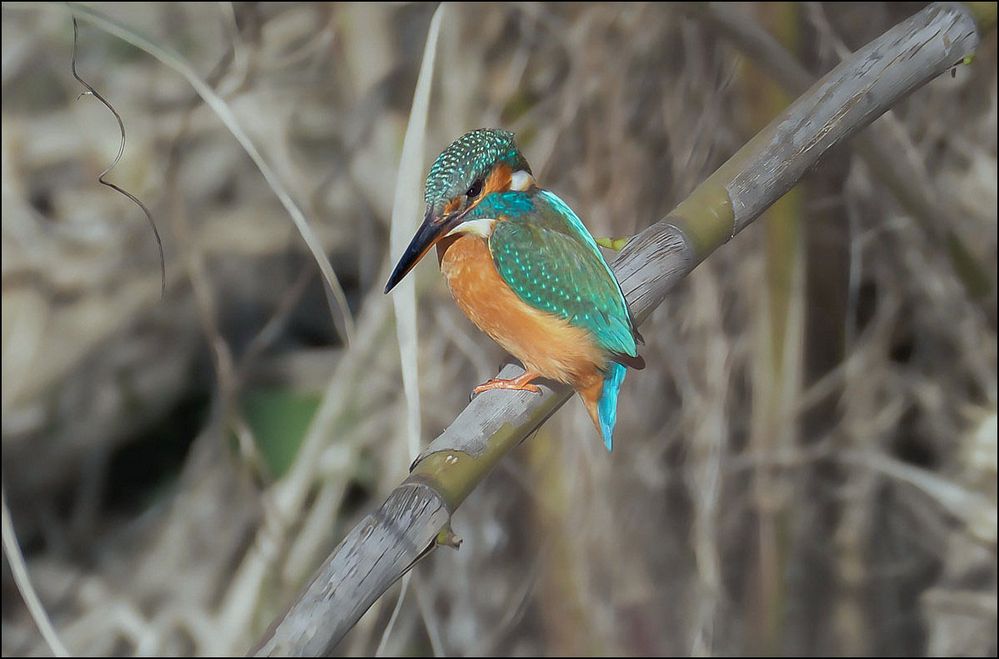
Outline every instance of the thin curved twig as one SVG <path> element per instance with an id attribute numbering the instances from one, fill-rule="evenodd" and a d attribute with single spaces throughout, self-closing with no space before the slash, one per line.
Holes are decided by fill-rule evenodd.
<path id="1" fill-rule="evenodd" d="M 264 158 L 238 120 L 229 105 L 209 86 L 186 60 L 176 52 L 145 37 L 130 27 L 89 6 L 70 2 L 70 9 L 102 30 L 119 38 L 147 53 L 185 78 L 209 108 L 213 110 L 219 119 L 246 152 L 291 218 L 317 263 L 327 288 L 327 297 L 333 321 L 348 347 L 354 342 L 354 319 L 346 299 L 346 295 L 315 232 L 282 181 Z"/>
<path id="2" fill-rule="evenodd" d="M 15 584 L 21 594 L 31 616 L 37 625 L 42 636 L 55 656 L 62 657 L 67 657 L 71 656 L 69 652 L 55 631 L 50 619 L 35 590 L 30 580 L 22 553 L 17 540 L 6 499 L 5 489 L 0 486 L 0 495 L 2 510 L 2 540 L 3 548 L 8 560 Z"/>
<path id="3" fill-rule="evenodd" d="M 117 153 L 112 163 L 98 175 L 99 183 L 114 190 L 129 199 L 142 210 L 151 228 L 157 244 L 160 262 L 161 282 L 161 300 L 165 297 L 166 278 L 164 250 L 161 238 L 151 213 L 142 201 L 131 193 L 105 178 L 117 165 L 123 156 L 126 143 L 126 136 L 124 124 L 122 118 L 109 101 L 79 75 L 77 68 L 78 38 L 78 20 L 73 15 L 73 51 L 71 63 L 72 76 L 88 90 L 80 96 L 87 94 L 91 95 L 101 102 L 113 115 L 118 123 L 121 139 Z"/>

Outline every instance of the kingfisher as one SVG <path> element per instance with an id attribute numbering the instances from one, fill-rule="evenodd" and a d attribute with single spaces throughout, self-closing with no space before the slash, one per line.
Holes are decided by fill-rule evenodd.
<path id="1" fill-rule="evenodd" d="M 496 389 L 542 392 L 532 381 L 543 378 L 571 385 L 579 395 L 608 451 L 612 450 L 618 396 L 627 368 L 642 369 L 645 364 L 636 345 L 643 342 L 619 284 L 592 236 L 572 209 L 554 193 L 539 187 L 511 131 L 481 128 L 467 133 L 448 146 L 432 164 L 425 185 L 426 212 L 422 223 L 392 272 L 385 288 L 387 294 L 435 245 L 442 274 L 458 307 L 477 326 L 524 365 L 524 374 L 514 379 L 492 379 L 474 388 L 474 394 Z"/>

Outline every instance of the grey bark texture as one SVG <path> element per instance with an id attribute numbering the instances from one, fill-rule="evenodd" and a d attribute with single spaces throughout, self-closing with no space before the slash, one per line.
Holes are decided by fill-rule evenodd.
<path id="1" fill-rule="evenodd" d="M 781 119 L 773 123 L 752 141 L 763 140 L 754 151 L 755 156 L 740 164 L 742 170 L 728 186 L 736 219 L 736 232 L 743 229 L 796 183 L 829 147 L 849 137 L 869 124 L 914 90 L 960 62 L 976 48 L 979 40 L 975 22 L 970 12 L 962 6 L 950 3 L 939 3 L 928 7 L 856 52 L 798 98 Z"/>
<path id="2" fill-rule="evenodd" d="M 256 650 L 258 655 L 325 656 L 380 595 L 411 566 L 432 543 L 440 528 L 448 522 L 449 514 L 441 497 L 429 487 L 416 484 L 407 484 L 396 489 L 379 509 L 366 517 L 351 532 L 313 578 L 301 596 L 285 614 L 278 627 Z M 331 603 L 337 607 L 335 615 L 328 615 Z"/>

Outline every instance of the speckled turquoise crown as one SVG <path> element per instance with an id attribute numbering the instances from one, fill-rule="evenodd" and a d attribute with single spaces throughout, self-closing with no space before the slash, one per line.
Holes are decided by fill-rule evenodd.
<path id="1" fill-rule="evenodd" d="M 496 163 L 503 162 L 515 170 L 524 170 L 530 172 L 529 166 L 514 142 L 514 133 L 497 129 L 477 129 L 463 135 L 446 148 L 437 158 L 431 167 L 426 181 L 425 200 L 428 206 L 436 206 L 466 192 L 477 179 L 487 174 Z"/>

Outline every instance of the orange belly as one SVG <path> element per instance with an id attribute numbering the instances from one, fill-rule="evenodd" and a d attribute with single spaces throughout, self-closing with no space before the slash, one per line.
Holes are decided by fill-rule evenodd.
<path id="1" fill-rule="evenodd" d="M 544 377 L 576 386 L 592 383 L 606 365 L 608 359 L 586 330 L 574 327 L 564 320 L 531 307 L 521 300 L 502 279 L 496 270 L 485 239 L 471 235 L 460 235 L 437 243 L 441 270 L 447 281 L 450 291 L 458 306 L 473 323 L 524 364 L 525 368 Z"/>

